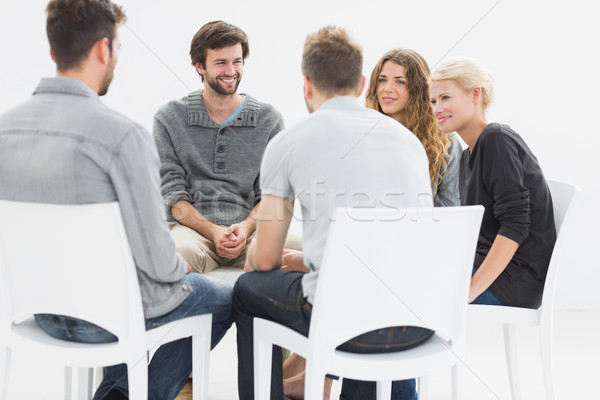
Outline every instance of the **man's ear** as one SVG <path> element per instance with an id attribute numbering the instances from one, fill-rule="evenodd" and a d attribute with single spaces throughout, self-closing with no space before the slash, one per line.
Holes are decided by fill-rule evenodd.
<path id="1" fill-rule="evenodd" d="M 204 69 L 201 64 L 202 63 L 197 62 L 193 64 L 197 72 L 202 75 L 204 74 Z"/>
<path id="2" fill-rule="evenodd" d="M 92 48 L 91 52 L 96 59 L 103 64 L 108 65 L 111 53 L 109 46 L 109 39 L 105 37 L 97 41 Z"/>
<path id="3" fill-rule="evenodd" d="M 307 99 L 312 99 L 313 93 L 312 83 L 310 79 L 308 77 L 304 76 L 304 97 Z"/>
<path id="4" fill-rule="evenodd" d="M 51 49 L 50 51 L 50 55 L 52 60 L 56 63 L 56 60 L 54 55 Z"/>
<path id="5" fill-rule="evenodd" d="M 363 92 L 366 85 L 366 80 L 365 76 L 362 77 L 361 86 L 358 92 L 357 97 L 359 97 Z"/>

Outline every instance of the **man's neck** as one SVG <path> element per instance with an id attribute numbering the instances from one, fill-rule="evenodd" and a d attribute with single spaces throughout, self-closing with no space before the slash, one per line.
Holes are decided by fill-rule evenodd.
<path id="1" fill-rule="evenodd" d="M 317 91 L 313 91 L 313 103 L 314 111 L 318 110 L 324 103 L 331 99 L 339 97 L 348 97 L 355 98 L 357 97 L 356 93 L 350 92 L 345 92 L 333 94 L 323 94 Z"/>
<path id="2" fill-rule="evenodd" d="M 244 97 L 237 93 L 230 95 L 221 95 L 209 89 L 204 89 L 202 96 L 205 107 L 209 115 L 217 124 L 221 124 L 232 114 L 236 111 L 243 101 Z"/>

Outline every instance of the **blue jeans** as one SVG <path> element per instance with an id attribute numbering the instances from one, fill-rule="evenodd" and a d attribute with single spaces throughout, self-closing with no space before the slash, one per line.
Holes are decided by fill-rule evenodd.
<path id="1" fill-rule="evenodd" d="M 253 272 L 242 275 L 234 285 L 233 302 L 233 310 L 237 331 L 238 359 L 238 388 L 240 400 L 254 400 L 253 341 L 253 318 L 258 317 L 277 322 L 307 336 L 309 329 L 312 310 L 312 305 L 304 298 L 301 283 L 304 273 L 295 271 L 275 270 L 267 272 Z M 365 353 L 378 353 L 398 351 L 413 347 L 427 340 L 433 333 L 427 329 L 412 327 L 394 327 L 363 334 L 341 345 L 338 349 L 350 352 Z M 350 400 L 355 399 L 366 400 L 375 399 L 376 383 L 344 379 L 342 385 L 342 393 L 340 399 Z M 274 345 L 272 359 L 271 400 L 283 400 L 283 391 L 282 355 L 280 347 Z M 414 396 L 414 380 L 408 380 L 413 382 L 412 389 Z"/>
<path id="2" fill-rule="evenodd" d="M 496 305 L 501 306 L 503 305 L 493 294 L 488 288 L 487 290 L 481 293 L 471 304 L 492 305 Z"/>
<path id="3" fill-rule="evenodd" d="M 213 313 L 211 344 L 211 348 L 215 347 L 232 324 L 231 298 L 232 288 L 218 282 L 213 278 L 190 272 L 183 279 L 192 287 L 192 293 L 176 308 L 170 312 L 158 317 L 146 319 L 146 329 L 152 329 L 167 323 L 191 316 Z M 175 398 L 187 380 L 192 370 L 192 347 L 191 338 L 187 337 L 164 345 L 157 350 L 148 366 L 148 399 L 162 400 Z M 90 343 L 104 343 L 118 340 L 115 336 L 103 329 L 88 322 L 60 316 L 42 314 L 36 316 L 37 323 L 49 334 L 60 339 Z M 104 378 L 94 396 L 94 400 L 103 399 L 111 389 L 117 389 L 127 396 L 128 392 L 127 369 L 125 364 L 104 367 Z"/>
<path id="4" fill-rule="evenodd" d="M 489 305 L 503 305 L 500 301 L 500 300 L 496 298 L 489 288 L 488 289 L 481 293 L 471 304 Z M 473 276 L 477 270 L 478 267 L 474 267 L 472 273 Z"/>

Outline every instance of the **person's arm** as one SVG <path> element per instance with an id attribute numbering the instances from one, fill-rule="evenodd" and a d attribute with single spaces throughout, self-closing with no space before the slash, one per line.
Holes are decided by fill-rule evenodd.
<path id="1" fill-rule="evenodd" d="M 243 249 L 237 250 L 240 244 L 231 228 L 221 226 L 213 223 L 201 214 L 195 207 L 185 200 L 179 200 L 171 209 L 171 214 L 174 219 L 183 225 L 189 227 L 214 243 L 218 256 L 226 258 L 236 258 Z"/>
<path id="2" fill-rule="evenodd" d="M 517 146 L 506 134 L 495 133 L 488 136 L 481 149 L 483 158 L 482 177 L 486 188 L 479 188 L 488 192 L 494 201 L 493 212 L 500 226 L 488 253 L 476 273 L 472 276 L 469 297 L 469 302 L 471 302 L 491 285 L 506 268 L 514 256 L 519 246 L 529 235 L 530 216 L 529 195 L 529 190 L 524 184 L 524 173 Z"/>
<path id="3" fill-rule="evenodd" d="M 154 116 L 153 131 L 153 135 L 160 161 L 160 188 L 163 196 L 167 214 L 182 223 L 178 218 L 173 215 L 173 211 L 177 212 L 180 219 L 184 219 L 188 222 L 202 220 L 207 220 L 196 211 L 196 215 L 183 203 L 186 203 L 191 206 L 191 198 L 186 189 L 185 175 L 185 171 L 180 160 L 176 153 L 174 144 L 167 128 L 163 123 L 160 116 L 161 110 Z M 192 226 L 186 225 L 194 229 Z"/>
<path id="4" fill-rule="evenodd" d="M 168 229 L 163 201 L 160 191 L 159 160 L 154 143 L 148 133 L 139 126 L 127 134 L 120 144 L 113 152 L 113 158 L 109 167 L 109 173 L 116 192 L 123 219 L 136 267 L 141 270 L 152 279 L 159 282 L 175 282 L 181 279 L 187 272 L 186 262 L 176 253 L 175 246 Z"/>
<path id="5" fill-rule="evenodd" d="M 471 281 L 468 303 L 472 302 L 492 284 L 505 269 L 512 259 L 518 248 L 519 244 L 512 240 L 501 235 L 497 235 L 486 257 L 472 278 Z"/>
<path id="6" fill-rule="evenodd" d="M 262 197 L 257 215 L 256 229 L 257 233 L 254 245 L 249 250 L 247 256 L 247 262 L 250 267 L 258 271 L 267 271 L 278 268 L 282 265 L 282 254 L 285 241 L 292 216 L 294 202 L 294 198 L 284 198 L 268 195 Z"/>

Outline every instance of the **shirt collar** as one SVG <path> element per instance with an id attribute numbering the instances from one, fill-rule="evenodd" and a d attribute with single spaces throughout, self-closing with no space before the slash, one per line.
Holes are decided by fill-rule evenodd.
<path id="1" fill-rule="evenodd" d="M 92 98 L 99 98 L 98 94 L 91 88 L 81 80 L 75 78 L 65 77 L 54 77 L 50 78 L 42 78 L 41 82 L 38 85 L 33 94 L 35 95 L 45 93 L 60 93 L 77 95 Z"/>
<path id="2" fill-rule="evenodd" d="M 322 103 L 321 107 L 318 109 L 335 109 L 351 107 L 361 107 L 357 99 L 351 96 L 338 96 L 331 98 Z"/>

